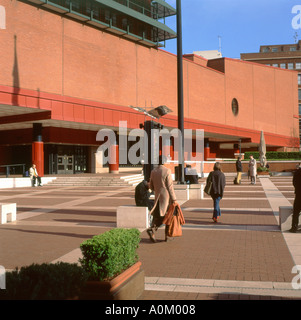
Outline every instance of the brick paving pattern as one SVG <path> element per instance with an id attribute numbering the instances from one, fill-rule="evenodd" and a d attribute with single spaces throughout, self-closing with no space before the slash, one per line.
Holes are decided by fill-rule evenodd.
<path id="1" fill-rule="evenodd" d="M 157 235 L 158 243 L 151 243 L 145 230 L 141 234 L 141 241 L 138 253 L 147 279 L 160 278 L 182 279 L 240 281 L 287 283 L 292 281 L 292 268 L 295 264 L 282 234 L 259 179 L 254 187 L 245 177 L 241 186 L 233 186 L 233 178 L 228 178 L 224 198 L 221 202 L 222 215 L 218 224 L 212 222 L 212 201 L 206 194 L 203 200 L 189 200 L 183 204 L 182 208 L 186 223 L 183 229 L 183 236 L 167 243 L 164 240 L 164 228 L 159 229 Z M 60 188 L 47 185 L 40 188 L 0 189 L 0 202 L 17 202 L 17 222 L 0 225 L 0 264 L 7 269 L 12 269 L 33 263 L 51 262 L 79 248 L 80 243 L 96 234 L 100 234 L 116 226 L 116 208 L 120 205 L 134 204 L 134 187 L 68 187 Z M 220 292 L 194 292 L 192 287 L 191 292 L 181 292 L 161 290 L 145 290 L 139 300 L 208 300 L 219 299 L 223 300 L 258 299 L 293 299 L 294 297 L 253 294 L 247 294 Z M 292 203 L 294 195 L 290 177 L 270 178 L 280 192 Z"/>

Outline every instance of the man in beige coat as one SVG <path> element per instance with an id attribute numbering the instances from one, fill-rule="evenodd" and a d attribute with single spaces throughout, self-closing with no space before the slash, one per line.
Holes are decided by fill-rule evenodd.
<path id="1" fill-rule="evenodd" d="M 159 161 L 159 165 L 152 170 L 150 177 L 150 187 L 155 193 L 155 204 L 150 214 L 153 216 L 153 220 L 151 228 L 148 229 L 147 232 L 153 242 L 157 242 L 155 238 L 154 233 L 162 224 L 163 219 L 168 209 L 169 204 L 176 203 L 176 197 L 173 186 L 173 182 L 171 174 L 171 170 L 164 166 L 164 161 L 160 155 Z M 168 226 L 166 226 L 165 231 L 165 241 L 168 240 L 167 236 Z"/>

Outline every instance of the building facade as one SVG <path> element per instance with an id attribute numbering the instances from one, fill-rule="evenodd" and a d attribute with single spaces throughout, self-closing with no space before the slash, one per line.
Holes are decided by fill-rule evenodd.
<path id="1" fill-rule="evenodd" d="M 241 59 L 245 61 L 250 61 L 278 68 L 292 70 L 296 70 L 298 73 L 298 106 L 299 123 L 300 141 L 301 145 L 301 41 L 298 41 L 298 43 L 282 45 L 261 45 L 258 53 L 245 53 L 241 54 Z"/>
<path id="2" fill-rule="evenodd" d="M 0 165 L 25 163 L 28 169 L 32 162 L 36 163 L 40 174 L 55 174 L 93 172 L 98 171 L 97 150 L 101 142 L 95 139 L 99 130 L 109 128 L 115 131 L 117 136 L 120 121 L 126 122 L 128 130 L 138 128 L 147 118 L 143 113 L 136 111 L 133 106 L 148 110 L 161 105 L 167 106 L 172 112 L 160 119 L 160 123 L 167 128 L 177 128 L 177 57 L 159 48 L 163 42 L 176 37 L 176 33 L 164 24 L 164 18 L 176 14 L 176 10 L 162 0 L 101 0 L 81 1 L 73 0 L 33 1 L 0 0 L 0 6 L 5 10 L 5 28 L 0 29 L 0 38 L 3 45 L 0 60 Z M 226 58 L 208 60 L 193 54 L 183 56 L 184 110 L 184 127 L 188 129 L 203 129 L 205 138 L 205 158 L 233 158 L 240 146 L 241 151 L 257 150 L 261 131 L 264 131 L 268 150 L 295 150 L 299 145 L 298 92 L 298 74 L 293 70 L 287 70 Z M 171 145 L 171 157 L 175 156 Z"/>

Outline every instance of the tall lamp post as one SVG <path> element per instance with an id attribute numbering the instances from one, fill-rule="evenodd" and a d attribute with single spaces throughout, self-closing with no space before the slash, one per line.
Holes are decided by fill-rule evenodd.
<path id="1" fill-rule="evenodd" d="M 184 184 L 184 122 L 183 99 L 183 69 L 182 46 L 182 27 L 181 4 L 181 0 L 177 0 L 177 58 L 177 69 L 178 91 L 178 128 L 181 134 L 180 148 L 179 153 L 178 179 L 178 184 Z"/>

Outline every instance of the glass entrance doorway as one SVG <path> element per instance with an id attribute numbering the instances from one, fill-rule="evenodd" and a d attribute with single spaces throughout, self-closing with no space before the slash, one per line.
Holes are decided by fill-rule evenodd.
<path id="1" fill-rule="evenodd" d="M 61 156 L 62 155 L 57 155 L 57 174 L 73 174 L 74 172 L 74 156 L 69 156 L 65 155 Z"/>
<path id="2" fill-rule="evenodd" d="M 49 145 L 47 148 L 48 157 L 49 161 L 48 166 L 49 170 L 49 174 L 69 174 L 84 173 L 88 172 L 88 147 L 84 146 L 60 145 Z"/>

